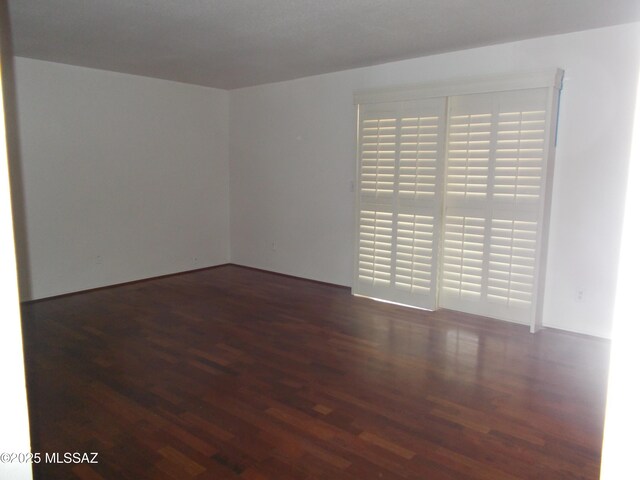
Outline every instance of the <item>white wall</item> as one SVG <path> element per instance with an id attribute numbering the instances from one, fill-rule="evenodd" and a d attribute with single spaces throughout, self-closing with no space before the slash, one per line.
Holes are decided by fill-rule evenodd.
<path id="1" fill-rule="evenodd" d="M 21 274 L 29 280 L 22 293 L 23 299 L 44 297 L 224 263 L 229 261 L 228 146 L 229 93 L 225 91 L 166 81 L 21 58 L 15 60 L 19 136 L 28 257 L 21 265 Z"/>
<path id="2" fill-rule="evenodd" d="M 601 336 L 610 335 L 625 182 L 639 58 L 640 23 L 480 48 L 231 91 L 231 260 L 236 263 L 344 285 L 351 285 L 353 254 L 353 197 L 349 183 L 354 180 L 356 123 L 353 92 L 361 89 L 559 67 L 566 71 L 559 123 L 557 157 L 553 196 L 544 325 Z M 579 290 L 584 291 L 581 302 L 576 298 Z"/>

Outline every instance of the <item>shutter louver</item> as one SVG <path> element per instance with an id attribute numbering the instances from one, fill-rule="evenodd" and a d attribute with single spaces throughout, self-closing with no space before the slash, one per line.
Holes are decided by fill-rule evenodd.
<path id="1" fill-rule="evenodd" d="M 375 285 L 389 285 L 391 277 L 392 243 L 392 213 L 379 211 L 363 210 L 360 215 L 359 264 L 359 280 Z"/>
<path id="2" fill-rule="evenodd" d="M 433 240 L 434 220 L 432 216 L 408 214 L 399 214 L 397 224 L 396 269 L 395 282 L 398 289 L 414 293 L 429 294 L 431 290 L 431 279 L 433 268 Z"/>
<path id="3" fill-rule="evenodd" d="M 441 119 L 435 115 L 430 117 L 406 118 L 401 119 L 399 171 L 399 180 L 398 191 L 399 197 L 416 200 L 425 199 L 434 200 L 436 193 L 436 180 L 439 149 L 439 132 Z"/>
<path id="4" fill-rule="evenodd" d="M 487 300 L 509 306 L 515 306 L 527 308 L 531 306 L 533 297 L 535 264 L 537 221 L 528 221 L 493 218 L 491 226 Z"/>
<path id="5" fill-rule="evenodd" d="M 484 199 L 487 195 L 487 184 L 489 172 L 489 162 L 491 127 L 491 114 L 478 114 L 474 115 L 459 115 L 451 116 L 449 122 L 449 135 L 447 165 L 447 195 L 466 199 Z"/>
<path id="6" fill-rule="evenodd" d="M 385 198 L 391 198 L 394 192 L 396 152 L 396 119 L 382 118 L 382 119 L 363 120 L 361 150 L 361 191 L 363 195 Z"/>
<path id="7" fill-rule="evenodd" d="M 545 111 L 531 111 L 529 112 L 508 112 L 499 114 L 494 182 L 494 196 L 500 200 L 510 200 L 538 202 L 541 192 L 545 137 Z"/>
<path id="8" fill-rule="evenodd" d="M 483 280 L 483 264 L 485 233 L 485 219 L 476 217 L 447 215 L 445 219 L 442 289 L 458 297 L 475 299 L 479 298 L 482 292 Z"/>

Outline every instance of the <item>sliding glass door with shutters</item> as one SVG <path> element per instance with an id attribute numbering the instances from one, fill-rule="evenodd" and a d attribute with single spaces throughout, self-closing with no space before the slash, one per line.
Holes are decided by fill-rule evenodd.
<path id="1" fill-rule="evenodd" d="M 445 128 L 445 99 L 437 98 L 422 101 L 383 103 L 364 106 L 359 110 L 359 161 L 357 245 L 356 249 L 357 261 L 354 293 L 433 310 L 436 305 L 437 260 L 435 256 L 439 246 L 442 202 L 442 181 Z"/>
<path id="2" fill-rule="evenodd" d="M 445 183 L 442 276 L 439 305 L 443 307 L 528 324 L 537 284 L 537 264 L 541 235 L 540 201 L 545 175 L 545 153 L 547 149 L 547 88 L 502 92 L 449 97 L 447 152 Z"/>
<path id="3" fill-rule="evenodd" d="M 359 107 L 357 219 L 354 294 L 430 309 L 442 307 L 528 324 L 535 330 L 540 326 L 541 284 L 544 271 L 545 243 L 557 103 L 562 71 L 549 74 L 506 78 L 491 82 L 485 79 L 470 85 L 462 83 L 397 91 L 398 101 L 389 101 L 395 94 L 389 91 L 356 96 Z"/>

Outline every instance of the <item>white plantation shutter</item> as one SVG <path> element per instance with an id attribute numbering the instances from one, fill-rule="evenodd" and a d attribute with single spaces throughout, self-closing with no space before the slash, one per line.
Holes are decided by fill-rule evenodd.
<path id="1" fill-rule="evenodd" d="M 374 114 L 361 116 L 359 140 L 359 182 L 358 189 L 361 207 L 358 213 L 357 280 L 363 287 L 363 294 L 374 296 L 388 289 L 392 282 L 392 262 L 394 245 L 394 201 L 396 178 L 398 123 L 395 104 L 378 106 Z"/>
<path id="2" fill-rule="evenodd" d="M 485 232 L 486 218 L 466 215 L 462 212 L 449 211 L 445 218 L 444 235 L 444 244 L 442 278 L 442 288 L 450 294 L 465 299 L 479 299 L 482 293 Z"/>
<path id="3" fill-rule="evenodd" d="M 481 113 L 475 114 L 453 115 L 449 117 L 449 125 L 447 167 L 447 193 L 448 197 L 472 201 L 482 199 L 486 199 L 489 173 L 489 159 L 491 143 L 491 114 Z"/>
<path id="4" fill-rule="evenodd" d="M 400 119 L 400 150 L 398 170 L 398 195 L 400 199 L 405 199 L 414 204 L 423 200 L 427 203 L 435 201 L 437 191 L 437 185 L 436 181 L 438 174 L 441 151 L 444 104 L 439 115 L 403 118 Z M 437 105 L 439 111 L 441 106 Z"/>
<path id="5" fill-rule="evenodd" d="M 542 194 L 545 177 L 549 136 L 548 88 L 522 90 L 449 97 L 449 106 L 444 211 L 445 226 L 442 283 L 439 305 L 443 307 L 527 324 L 531 323 L 538 278 L 537 274 L 543 209 Z"/>
<path id="6" fill-rule="evenodd" d="M 449 82 L 427 86 L 356 94 L 359 111 L 356 266 L 353 293 L 430 309 L 441 307 L 530 324 L 533 332 L 542 325 L 541 310 L 551 179 L 558 97 L 563 71 L 506 76 L 496 79 L 481 78 L 468 82 Z"/>
<path id="7" fill-rule="evenodd" d="M 541 193 L 546 125 L 546 110 L 541 110 L 506 112 L 499 113 L 498 117 L 494 180 L 494 198 L 499 201 L 512 201 L 517 200 L 521 202 L 529 200 L 535 202 L 539 201 Z"/>
<path id="8" fill-rule="evenodd" d="M 496 213 L 491 222 L 489 242 L 489 248 L 487 284 L 487 301 L 503 305 L 528 309 L 532 307 L 535 275 L 535 264 L 538 224 L 535 220 L 516 220 Z"/>
<path id="9" fill-rule="evenodd" d="M 390 210 L 384 211 L 380 208 L 376 209 L 363 209 L 360 213 L 360 227 L 358 261 L 359 279 L 372 287 L 389 286 L 391 282 L 391 272 L 393 229 L 393 214 Z"/>
<path id="10" fill-rule="evenodd" d="M 354 293 L 434 310 L 436 303 L 437 256 L 441 210 L 442 167 L 444 151 L 445 103 L 444 98 L 424 101 L 384 103 L 362 107 L 359 112 L 359 157 L 357 259 Z"/>
<path id="11" fill-rule="evenodd" d="M 391 201 L 394 193 L 395 186 L 396 164 L 397 118 L 371 118 L 363 120 L 361 128 L 361 167 L 360 190 L 363 196 L 374 202 L 378 200 L 386 200 Z"/>
<path id="12" fill-rule="evenodd" d="M 398 290 L 430 296 L 432 285 L 434 263 L 433 250 L 435 225 L 433 216 L 413 214 L 399 213 L 397 217 L 396 242 L 395 285 Z"/>

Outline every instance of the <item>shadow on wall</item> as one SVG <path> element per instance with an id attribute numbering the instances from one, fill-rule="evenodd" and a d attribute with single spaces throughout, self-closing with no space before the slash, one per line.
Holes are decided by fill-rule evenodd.
<path id="1" fill-rule="evenodd" d="M 31 287 L 30 264 L 28 252 L 28 235 L 26 225 L 26 219 L 23 174 L 20 153 L 19 130 L 17 118 L 17 107 L 15 83 L 13 51 L 11 40 L 11 27 L 8 20 L 8 2 L 0 2 L 0 17 L 2 21 L 0 28 L 2 39 L 2 82 L 6 128 L 7 151 L 9 163 L 14 234 L 16 249 L 16 253 L 20 299 L 31 299 Z"/>

